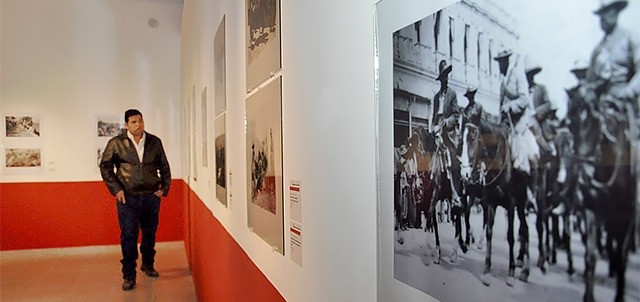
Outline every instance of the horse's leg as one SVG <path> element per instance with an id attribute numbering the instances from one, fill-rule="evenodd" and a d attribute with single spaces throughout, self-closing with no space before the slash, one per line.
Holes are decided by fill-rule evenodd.
<path id="1" fill-rule="evenodd" d="M 519 232 L 520 244 L 520 251 L 519 253 L 522 257 L 522 262 L 523 268 L 520 275 L 519 279 L 524 282 L 527 282 L 530 271 L 530 266 L 529 243 L 529 237 L 528 224 L 526 220 L 526 211 L 525 207 L 516 206 L 516 209 L 520 224 Z"/>
<path id="2" fill-rule="evenodd" d="M 555 264 L 557 263 L 557 250 L 562 248 L 562 245 L 560 241 L 559 224 L 559 216 L 551 213 L 551 217 L 552 239 L 553 244 L 551 246 L 551 256 L 550 263 Z"/>
<path id="3" fill-rule="evenodd" d="M 616 272 L 618 268 L 617 267 L 619 259 L 614 258 L 618 256 L 616 252 L 618 247 L 616 245 L 616 250 L 614 250 L 613 243 L 613 238 L 612 234 L 607 233 L 606 236 L 606 252 L 608 256 L 609 260 L 609 269 L 608 276 L 611 277 L 611 278 L 615 276 L 615 272 Z M 619 244 L 619 241 L 615 243 Z"/>
<path id="4" fill-rule="evenodd" d="M 464 253 L 466 253 L 468 249 L 465 243 L 462 233 L 462 222 L 463 208 L 461 207 L 456 207 L 455 211 L 456 213 L 454 217 L 455 221 L 455 225 L 456 231 L 458 237 L 458 241 L 459 245 L 463 252 Z"/>
<path id="5" fill-rule="evenodd" d="M 545 255 L 543 259 L 544 263 L 543 264 L 544 269 L 546 270 L 547 262 L 548 264 L 550 260 L 551 248 L 551 244 L 550 240 L 551 236 L 550 231 L 550 217 L 547 213 L 546 215 L 545 213 L 543 222 L 544 234 L 543 239 L 544 237 L 545 242 L 543 247 Z"/>
<path id="6" fill-rule="evenodd" d="M 597 247 L 596 228 L 598 227 L 596 224 L 595 214 L 592 210 L 586 209 L 584 218 L 585 226 L 585 240 L 586 244 L 585 263 L 585 287 L 584 302 L 594 302 L 595 300 L 593 295 L 594 285 L 594 277 L 597 258 L 596 253 Z"/>
<path id="7" fill-rule="evenodd" d="M 562 241 L 564 245 L 567 254 L 567 258 L 568 264 L 567 273 L 571 276 L 576 272 L 573 266 L 573 262 L 571 244 L 571 215 L 566 211 L 563 215 L 563 230 Z"/>
<path id="8" fill-rule="evenodd" d="M 470 221 L 470 212 L 471 212 L 470 208 L 469 197 L 466 197 L 467 201 L 463 204 L 464 208 L 464 216 L 466 227 L 465 241 L 465 245 L 468 247 L 470 243 L 471 230 Z"/>
<path id="9" fill-rule="evenodd" d="M 483 188 L 483 199 L 481 200 L 481 204 L 479 204 L 480 210 L 478 211 L 482 211 L 483 221 L 482 225 L 482 229 L 479 233 L 480 237 L 477 241 L 477 247 L 480 251 L 484 247 L 486 239 L 486 232 L 488 221 L 488 213 L 487 209 L 485 196 L 486 192 L 486 188 Z"/>
<path id="10" fill-rule="evenodd" d="M 464 254 L 468 249 L 462 234 L 462 217 L 465 213 L 465 207 L 466 201 L 464 200 L 463 189 L 459 168 L 458 165 L 456 173 L 452 173 L 452 199 L 456 197 L 457 201 L 454 207 L 456 212 L 454 220 L 459 245 Z"/>
<path id="11" fill-rule="evenodd" d="M 462 240 L 461 234 L 460 219 L 460 211 L 459 207 L 455 206 L 452 209 L 452 216 L 453 224 L 455 231 L 454 239 L 455 237 L 456 239 L 457 237 L 460 248 L 464 248 L 464 243 Z M 455 263 L 457 262 L 458 254 L 458 247 L 454 246 L 453 246 L 451 251 L 450 258 L 451 263 Z"/>
<path id="12" fill-rule="evenodd" d="M 537 177 L 539 178 L 537 191 L 535 198 L 537 203 L 536 222 L 536 227 L 538 239 L 538 252 L 539 252 L 537 264 L 543 274 L 546 273 L 547 254 L 549 242 L 548 233 L 548 224 L 546 204 L 546 178 L 547 168 L 542 167 Z"/>
<path id="13" fill-rule="evenodd" d="M 414 187 L 415 183 L 415 181 L 414 180 L 414 184 L 411 185 L 410 193 L 408 203 L 408 208 L 407 221 L 409 228 L 414 228 L 415 226 L 416 212 L 416 207 L 415 192 L 416 188 Z"/>
<path id="14" fill-rule="evenodd" d="M 620 302 L 624 301 L 624 295 L 625 291 L 626 279 L 625 275 L 628 262 L 628 255 L 629 251 L 632 251 L 632 245 L 635 244 L 633 241 L 635 222 L 631 221 L 625 232 L 622 232 L 618 239 L 616 246 L 616 250 L 618 262 L 617 269 L 617 288 L 615 300 L 616 302 Z"/>
<path id="15" fill-rule="evenodd" d="M 620 260 L 620 266 L 619 264 L 617 275 L 618 273 L 617 280 L 617 288 L 615 300 L 616 302 L 620 302 L 624 301 L 624 296 L 626 280 L 625 276 L 627 263 L 628 257 L 627 259 L 626 252 L 621 249 L 618 250 L 621 254 L 620 256 L 619 254 Z"/>
<path id="16" fill-rule="evenodd" d="M 491 285 L 490 284 L 491 263 L 492 243 L 492 232 L 495 216 L 495 207 L 488 205 L 483 207 L 485 215 L 486 221 L 485 229 L 486 233 L 486 245 L 487 245 L 485 261 L 485 266 L 484 271 L 480 278 L 482 283 L 487 286 Z"/>
<path id="17" fill-rule="evenodd" d="M 538 268 L 544 273 L 546 273 L 546 269 L 545 265 L 546 259 L 546 251 L 544 246 L 546 234 L 545 230 L 547 222 L 544 212 L 546 210 L 539 207 L 536 219 L 536 227 L 538 239 L 538 248 L 539 256 L 537 264 Z M 546 239 L 548 245 L 548 236 Z"/>
<path id="18" fill-rule="evenodd" d="M 514 253 L 514 246 L 515 242 L 514 235 L 514 208 L 510 207 L 507 211 L 507 223 L 508 225 L 507 238 L 509 246 L 509 264 L 508 275 L 506 281 L 507 285 L 512 286 L 514 285 L 515 268 L 516 268 Z"/>
<path id="19" fill-rule="evenodd" d="M 438 223 L 436 219 L 436 211 L 432 211 L 432 218 L 434 222 L 433 225 L 434 233 L 436 244 L 436 254 L 433 263 L 438 264 L 440 264 L 441 258 L 441 248 L 440 244 L 438 227 Z M 439 201 L 435 201 L 436 204 Z"/>

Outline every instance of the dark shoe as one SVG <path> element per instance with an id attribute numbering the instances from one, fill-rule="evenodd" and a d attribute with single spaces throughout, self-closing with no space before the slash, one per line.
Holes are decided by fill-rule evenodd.
<path id="1" fill-rule="evenodd" d="M 125 291 L 133 290 L 135 287 L 136 283 L 134 279 L 125 279 L 122 285 L 122 290 Z"/>
<path id="2" fill-rule="evenodd" d="M 140 268 L 142 272 L 144 272 L 147 276 L 152 277 L 159 277 L 159 273 L 152 267 L 141 266 Z"/>

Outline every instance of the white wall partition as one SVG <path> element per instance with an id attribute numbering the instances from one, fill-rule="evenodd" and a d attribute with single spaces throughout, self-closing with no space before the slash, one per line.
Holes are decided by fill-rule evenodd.
<path id="1" fill-rule="evenodd" d="M 223 15 L 226 19 L 227 120 L 228 168 L 232 178 L 227 191 L 232 195 L 226 208 L 216 200 L 209 187 L 216 182 L 204 168 L 199 168 L 197 182 L 190 182 L 192 188 L 287 301 L 376 301 L 376 239 L 375 128 L 373 43 L 375 0 L 282 1 L 281 12 L 282 44 L 283 142 L 284 183 L 294 180 L 300 181 L 303 225 L 302 268 L 290 259 L 289 233 L 285 232 L 285 256 L 277 253 L 247 227 L 247 204 L 244 117 L 247 94 L 245 88 L 245 3 L 237 0 L 186 0 L 184 6 L 182 30 L 183 100 L 187 100 L 194 84 L 198 93 L 206 86 L 209 94 L 213 96 L 213 37 Z M 290 228 L 288 194 L 285 188 L 285 231 Z"/>
<path id="2" fill-rule="evenodd" d="M 180 178 L 182 169 L 180 136 L 182 123 L 180 92 L 180 33 L 182 0 L 152 1 L 124 0 L 69 0 L 49 1 L 27 0 L 1 0 L 1 73 L 0 112 L 4 121 L 6 115 L 32 115 L 40 118 L 41 136 L 35 139 L 1 138 L 2 146 L 0 179 L 4 182 L 78 181 L 101 180 L 97 164 L 97 147 L 104 147 L 106 140 L 97 138 L 97 117 L 114 117 L 119 121 L 123 120 L 124 111 L 130 108 L 138 108 L 145 116 L 146 130 L 162 138 L 171 165 L 173 177 Z M 12 173 L 4 168 L 5 148 L 38 146 L 42 151 L 42 169 L 23 173 Z"/>

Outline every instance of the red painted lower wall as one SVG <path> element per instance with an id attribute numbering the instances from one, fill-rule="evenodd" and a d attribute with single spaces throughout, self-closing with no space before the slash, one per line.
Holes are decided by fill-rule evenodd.
<path id="1" fill-rule="evenodd" d="M 0 183 L 0 250 L 10 250 L 119 244 L 119 231 L 115 201 L 101 181 L 89 182 L 29 183 Z M 163 198 L 160 216 L 160 223 L 157 236 L 158 241 L 169 241 L 184 240 L 185 246 L 199 301 L 286 301 L 277 290 L 255 265 L 240 246 L 213 215 L 200 199 L 188 187 L 182 180 L 173 180 L 169 197 Z"/>
<path id="2" fill-rule="evenodd" d="M 101 181 L 92 182 L 14 183 L 0 183 L 0 250 L 10 250 L 119 244 L 119 229 L 115 201 Z M 184 239 L 184 197 L 185 185 L 182 180 L 173 180 L 171 190 L 167 198 L 163 198 L 160 214 L 160 221 L 157 237 L 157 241 L 178 241 Z"/>
<path id="3" fill-rule="evenodd" d="M 277 290 L 254 264 L 245 252 L 214 216 L 198 197 L 188 188 L 188 209 L 185 217 L 189 226 L 185 235 L 185 244 L 199 301 L 286 301 Z"/>

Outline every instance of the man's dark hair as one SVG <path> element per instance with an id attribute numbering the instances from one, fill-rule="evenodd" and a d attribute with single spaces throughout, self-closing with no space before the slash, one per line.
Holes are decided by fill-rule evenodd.
<path id="1" fill-rule="evenodd" d="M 129 123 L 128 122 L 129 117 L 138 115 L 142 116 L 142 113 L 136 109 L 130 109 L 126 111 L 124 117 L 125 123 Z"/>

